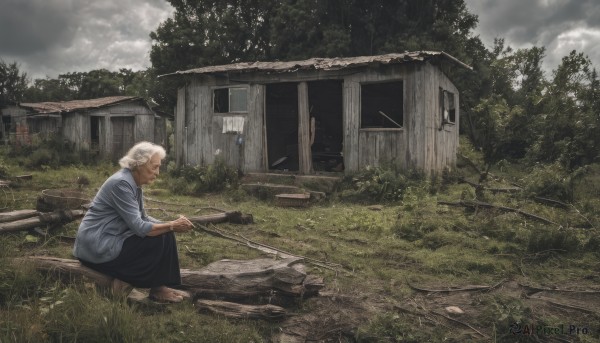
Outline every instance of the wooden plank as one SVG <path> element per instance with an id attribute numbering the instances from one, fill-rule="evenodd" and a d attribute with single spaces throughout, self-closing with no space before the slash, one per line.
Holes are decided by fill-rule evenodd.
<path id="1" fill-rule="evenodd" d="M 141 141 L 147 141 L 154 142 L 154 115 L 150 114 L 140 114 L 135 116 L 134 144 Z"/>
<path id="2" fill-rule="evenodd" d="M 248 114 L 244 129 L 244 139 L 243 162 L 242 171 L 245 173 L 252 172 L 267 171 L 266 152 L 266 143 L 265 113 L 265 85 L 250 85 L 249 93 Z"/>
<path id="3" fill-rule="evenodd" d="M 194 127 L 195 133 L 195 144 L 194 148 L 197 153 L 194 157 L 195 164 L 209 164 L 214 163 L 217 148 L 214 141 L 214 135 L 220 133 L 215 131 L 212 125 L 212 119 L 214 115 L 212 102 L 213 92 L 213 88 L 208 85 L 202 86 L 198 84 L 195 84 L 196 94 L 195 93 L 196 105 L 196 109 L 194 112 L 194 121 L 190 124 Z"/>
<path id="4" fill-rule="evenodd" d="M 176 165 L 181 166 L 185 164 L 184 147 L 184 127 L 185 123 L 186 103 L 186 88 L 185 86 L 178 89 L 177 98 L 177 104 L 175 108 L 175 135 L 174 133 L 175 155 Z"/>
<path id="5" fill-rule="evenodd" d="M 343 151 L 345 171 L 350 172 L 354 172 L 359 170 L 359 140 L 358 133 L 360 126 L 360 84 L 353 80 L 345 80 L 343 88 L 344 118 L 344 144 Z"/>
<path id="6" fill-rule="evenodd" d="M 298 134 L 299 174 L 312 174 L 312 158 L 310 140 L 310 115 L 309 110 L 308 87 L 307 82 L 300 82 L 298 85 Z"/>

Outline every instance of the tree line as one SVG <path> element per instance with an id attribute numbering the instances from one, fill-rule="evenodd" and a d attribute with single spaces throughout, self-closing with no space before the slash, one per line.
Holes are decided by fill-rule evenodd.
<path id="1" fill-rule="evenodd" d="M 176 81 L 156 76 L 180 70 L 246 61 L 298 60 L 314 57 L 338 57 L 370 55 L 419 50 L 444 51 L 472 66 L 473 70 L 455 70 L 450 76 L 461 92 L 462 133 L 469 136 L 474 145 L 483 151 L 487 163 L 492 164 L 505 159 L 513 159 L 557 163 L 569 170 L 598 161 L 600 133 L 600 92 L 597 72 L 588 57 L 576 50 L 565 56 L 550 76 L 543 72 L 544 47 L 513 50 L 498 38 L 492 48 L 486 48 L 478 36 L 472 35 L 479 18 L 468 11 L 463 0 L 405 0 L 383 1 L 353 0 L 167 0 L 175 9 L 173 16 L 163 22 L 150 35 L 153 44 L 150 53 L 151 67 L 143 71 L 120 70 L 115 73 L 104 69 L 63 74 L 56 79 L 37 79 L 30 83 L 15 63 L 8 64 L 0 60 L 0 106 L 9 102 L 59 101 L 117 95 L 138 95 L 153 100 L 168 111 L 175 105 Z"/>

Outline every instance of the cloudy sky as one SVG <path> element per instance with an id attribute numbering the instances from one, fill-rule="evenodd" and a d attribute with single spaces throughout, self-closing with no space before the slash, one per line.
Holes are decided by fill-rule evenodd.
<path id="1" fill-rule="evenodd" d="M 32 79 L 45 77 L 56 78 L 61 73 L 105 68 L 111 70 L 126 68 L 137 70 L 144 69 L 149 66 L 150 32 L 156 29 L 160 23 L 172 14 L 173 8 L 164 0 L 0 0 L 0 57 L 6 62 L 18 61 L 21 70 L 26 72 Z M 545 70 L 551 71 L 560 63 L 560 59 L 574 49 L 589 55 L 594 65 L 600 68 L 600 2 L 596 0 L 466 0 L 469 10 L 479 16 L 479 24 L 476 32 L 487 46 L 491 48 L 494 37 L 503 37 L 512 48 L 527 48 L 533 46 L 546 46 Z"/>
<path id="2" fill-rule="evenodd" d="M 587 54 L 596 68 L 600 69 L 600 1 L 596 0 L 465 0 L 469 11 L 479 16 L 479 23 L 476 32 L 488 48 L 492 48 L 494 37 L 504 38 L 506 43 L 514 49 L 535 47 L 546 47 L 546 57 L 544 61 L 544 70 L 549 71 L 555 69 L 560 64 L 562 57 L 566 56 L 573 50 Z"/>
<path id="3" fill-rule="evenodd" d="M 58 74 L 77 71 L 81 72 L 104 68 L 111 70 L 126 68 L 137 70 L 149 67 L 150 32 L 156 30 L 159 24 L 171 15 L 173 8 L 164 0 L 0 0 L 0 57 L 7 63 L 16 61 L 31 78 L 58 77 Z"/>

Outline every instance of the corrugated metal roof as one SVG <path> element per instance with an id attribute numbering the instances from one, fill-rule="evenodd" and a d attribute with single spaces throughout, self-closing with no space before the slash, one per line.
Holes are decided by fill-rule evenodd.
<path id="1" fill-rule="evenodd" d="M 205 74 L 229 72 L 250 72 L 254 71 L 269 72 L 290 72 L 300 70 L 338 70 L 358 67 L 377 64 L 398 64 L 417 61 L 424 61 L 434 58 L 442 58 L 460 66 L 470 69 L 472 68 L 450 55 L 444 52 L 432 51 L 418 51 L 412 52 L 398 53 L 370 56 L 327 58 L 313 58 L 301 61 L 275 62 L 245 62 L 215 66 L 210 66 L 199 68 L 191 69 L 163 75 L 160 76 L 191 74 Z"/>
<path id="2" fill-rule="evenodd" d="M 78 110 L 101 108 L 102 107 L 128 101 L 138 100 L 142 98 L 131 96 L 112 96 L 102 98 L 83 100 L 76 100 L 60 102 L 51 102 L 29 103 L 20 103 L 19 105 L 30 109 L 39 114 L 52 113 L 70 112 Z"/>

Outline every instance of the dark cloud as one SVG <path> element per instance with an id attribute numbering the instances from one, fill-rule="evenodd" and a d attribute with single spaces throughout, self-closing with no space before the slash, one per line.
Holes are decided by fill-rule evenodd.
<path id="1" fill-rule="evenodd" d="M 580 0 L 576 1 L 568 0 L 465 0 L 470 11 L 480 17 L 477 32 L 488 47 L 492 46 L 494 38 L 504 38 L 507 45 L 516 48 L 528 48 L 533 46 L 546 47 L 546 58 L 544 62 L 545 69 L 549 72 L 557 67 L 563 57 L 569 54 L 573 50 L 587 54 L 596 68 L 600 66 L 600 33 L 600 7 L 595 0 Z"/>
<path id="2" fill-rule="evenodd" d="M 68 1 L 55 1 L 3 0 L 0 13 L 0 53 L 5 54 L 23 55 L 45 51 L 57 45 L 61 46 L 68 43 L 75 35 L 73 23 L 74 19 L 71 15 L 72 7 Z"/>
<path id="3" fill-rule="evenodd" d="M 15 61 L 21 64 L 21 69 L 33 78 L 55 77 L 63 73 L 104 68 L 111 70 L 126 68 L 136 70 L 143 69 L 149 66 L 150 32 L 156 29 L 160 23 L 170 16 L 173 9 L 165 0 L 0 0 L 0 57 L 7 62 Z"/>
<path id="4" fill-rule="evenodd" d="M 170 16 L 173 10 L 166 0 L 0 0 L 0 57 L 7 62 L 16 61 L 33 79 L 48 76 L 54 78 L 61 73 L 106 68 L 113 71 L 122 68 L 137 70 L 149 67 L 150 32 L 156 29 L 160 23 Z M 548 71 L 556 68 L 562 58 L 572 50 L 583 52 L 589 56 L 596 67 L 600 66 L 600 7 L 595 0 L 465 0 L 470 11 L 479 16 L 479 24 L 476 32 L 490 48 L 495 37 L 505 38 L 507 44 L 514 48 L 528 48 L 532 46 L 544 46 L 547 52 L 544 64 Z"/>

